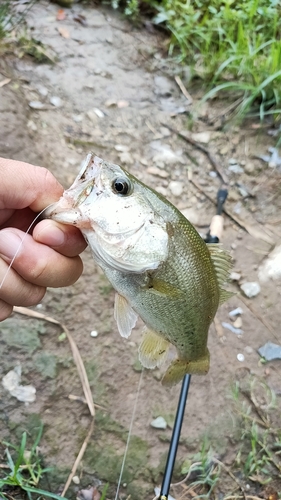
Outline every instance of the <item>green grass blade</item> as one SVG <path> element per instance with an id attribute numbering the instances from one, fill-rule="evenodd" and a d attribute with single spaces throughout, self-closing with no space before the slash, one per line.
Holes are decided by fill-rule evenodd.
<path id="1" fill-rule="evenodd" d="M 15 465 L 12 458 L 8 448 L 5 449 L 7 450 L 5 450 L 7 458 L 8 464 L 11 470 L 11 471 L 13 475 L 15 470 Z"/>
<path id="2" fill-rule="evenodd" d="M 23 463 L 24 453 L 26 445 L 26 442 L 27 436 L 25 431 L 22 436 L 21 444 L 19 450 L 17 459 L 15 464 L 14 473 L 18 473 L 17 472 L 21 464 Z"/>
<path id="3" fill-rule="evenodd" d="M 43 490 L 26 486 L 22 486 L 22 489 L 28 493 L 35 493 L 52 499 L 57 500 L 67 500 L 67 498 L 66 497 L 62 497 L 59 495 Z"/>

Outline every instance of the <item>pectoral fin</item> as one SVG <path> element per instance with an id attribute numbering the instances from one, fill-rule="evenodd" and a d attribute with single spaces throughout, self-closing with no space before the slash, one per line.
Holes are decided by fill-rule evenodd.
<path id="1" fill-rule="evenodd" d="M 143 366 L 151 369 L 160 366 L 165 360 L 167 356 L 169 347 L 169 342 L 164 339 L 157 334 L 153 330 L 146 329 L 141 343 L 139 349 L 139 359 Z"/>
<path id="2" fill-rule="evenodd" d="M 209 369 L 210 357 L 208 349 L 206 354 L 202 357 L 197 360 L 192 361 L 188 361 L 181 359 L 177 359 L 172 362 L 165 373 L 162 379 L 162 384 L 166 386 L 172 386 L 176 384 L 181 381 L 185 374 L 194 374 L 203 375 L 207 374 Z"/>
<path id="3" fill-rule="evenodd" d="M 164 295 L 169 297 L 178 298 L 183 295 L 183 293 L 180 289 L 169 283 L 163 280 L 156 278 L 153 277 L 149 282 L 148 291 L 151 293 L 155 293 L 160 295 Z"/>
<path id="4" fill-rule="evenodd" d="M 116 293 L 115 298 L 114 313 L 114 317 L 117 323 L 118 329 L 121 336 L 127 338 L 130 336 L 131 332 L 135 325 L 137 321 L 138 317 L 137 313 L 133 310 L 128 301 L 122 296 Z"/>

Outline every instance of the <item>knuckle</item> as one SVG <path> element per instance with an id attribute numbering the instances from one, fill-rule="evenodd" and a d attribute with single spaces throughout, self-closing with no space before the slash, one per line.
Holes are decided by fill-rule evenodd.
<path id="1" fill-rule="evenodd" d="M 13 306 L 7 303 L 2 300 L 0 300 L 0 321 L 2 321 L 6 319 L 12 314 L 13 310 Z"/>
<path id="2" fill-rule="evenodd" d="M 46 292 L 46 288 L 35 285 L 31 286 L 29 290 L 25 290 L 25 292 L 21 297 L 21 298 L 16 305 L 21 306 L 32 306 L 38 304 L 43 298 Z"/>

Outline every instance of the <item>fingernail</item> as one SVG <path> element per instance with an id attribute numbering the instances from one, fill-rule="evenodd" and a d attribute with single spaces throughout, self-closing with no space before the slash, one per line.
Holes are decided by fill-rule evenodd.
<path id="1" fill-rule="evenodd" d="M 52 222 L 49 222 L 51 223 L 45 225 L 36 235 L 36 241 L 47 245 L 53 247 L 58 247 L 65 243 L 65 233 L 58 227 Z"/>
<path id="2" fill-rule="evenodd" d="M 22 240 L 18 235 L 11 231 L 7 229 L 8 230 L 4 229 L 0 232 L 0 253 L 2 258 L 9 261 L 13 259 L 20 248 L 22 243 Z"/>

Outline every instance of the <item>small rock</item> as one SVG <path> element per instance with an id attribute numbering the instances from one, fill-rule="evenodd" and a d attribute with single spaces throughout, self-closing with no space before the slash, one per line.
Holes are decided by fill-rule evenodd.
<path id="1" fill-rule="evenodd" d="M 98 119 L 98 118 L 94 110 L 90 110 L 86 113 L 87 117 L 92 121 L 90 122 L 97 123 Z"/>
<path id="2" fill-rule="evenodd" d="M 161 126 L 159 130 L 162 136 L 163 137 L 167 137 L 171 135 L 171 133 L 169 129 L 163 126 Z"/>
<path id="3" fill-rule="evenodd" d="M 112 107 L 117 106 L 117 100 L 115 99 L 107 99 L 104 104 L 107 107 Z"/>
<path id="4" fill-rule="evenodd" d="M 74 121 L 74 122 L 78 123 L 82 122 L 84 117 L 82 116 L 84 115 L 81 114 L 77 115 L 73 115 L 72 117 Z"/>
<path id="5" fill-rule="evenodd" d="M 259 352 L 260 356 L 266 359 L 266 361 L 269 361 L 277 359 L 281 359 L 281 346 L 270 342 L 265 343 L 262 347 L 258 349 L 258 354 Z"/>
<path id="6" fill-rule="evenodd" d="M 251 298 L 256 296 L 260 293 L 261 289 L 259 283 L 255 282 L 247 282 L 243 284 L 240 287 L 245 295 L 246 297 Z"/>
<path id="7" fill-rule="evenodd" d="M 271 252 L 263 264 L 259 268 L 258 276 L 261 282 L 265 282 L 270 279 L 275 280 L 281 279 L 281 245 L 279 245 Z"/>
<path id="8" fill-rule="evenodd" d="M 143 158 L 141 158 L 140 161 L 141 164 L 145 166 L 149 165 L 148 164 L 148 163 L 147 159 Z"/>
<path id="9" fill-rule="evenodd" d="M 47 88 L 43 86 L 39 86 L 37 89 L 38 92 L 41 96 L 46 97 L 48 94 L 48 90 Z"/>
<path id="10" fill-rule="evenodd" d="M 228 200 L 231 201 L 236 201 L 240 200 L 240 195 L 238 193 L 235 189 L 230 189 L 228 195 Z"/>
<path id="11" fill-rule="evenodd" d="M 238 203 L 236 203 L 233 209 L 234 213 L 239 214 L 240 214 L 242 208 L 242 204 L 239 200 Z"/>
<path id="12" fill-rule="evenodd" d="M 114 147 L 116 151 L 121 152 L 128 152 L 130 150 L 129 146 L 120 144 L 116 144 Z"/>
<path id="13" fill-rule="evenodd" d="M 94 108 L 93 112 L 94 110 L 94 112 L 98 117 L 99 118 L 103 118 L 105 115 L 100 109 L 96 108 Z"/>
<path id="14" fill-rule="evenodd" d="M 228 153 L 229 149 L 229 145 L 225 145 L 227 146 L 223 146 L 220 150 L 221 151 L 219 151 L 221 155 L 226 155 Z"/>
<path id="15" fill-rule="evenodd" d="M 241 174 L 245 171 L 244 170 L 240 165 L 236 164 L 231 164 L 228 168 L 228 170 L 236 174 Z"/>
<path id="16" fill-rule="evenodd" d="M 246 163 L 245 167 L 244 168 L 245 173 L 249 174 L 250 175 L 254 173 L 256 169 L 254 164 L 252 163 Z"/>
<path id="17" fill-rule="evenodd" d="M 230 158 L 228 161 L 229 165 L 237 165 L 238 163 L 238 161 L 234 158 Z"/>
<path id="18" fill-rule="evenodd" d="M 243 309 L 240 307 L 237 308 L 229 312 L 229 316 L 231 317 L 235 317 L 235 316 L 243 314 Z"/>
<path id="19" fill-rule="evenodd" d="M 231 245 L 231 249 L 235 250 L 237 248 L 237 244 L 233 243 Z"/>
<path id="20" fill-rule="evenodd" d="M 203 131 L 205 132 L 195 133 L 192 134 L 192 139 L 197 142 L 205 143 L 206 144 L 210 142 L 211 136 L 211 132 L 207 131 Z"/>
<path id="21" fill-rule="evenodd" d="M 170 97 L 175 87 L 172 81 L 166 77 L 164 76 L 155 76 L 154 81 L 156 87 L 154 91 L 156 95 L 163 97 Z"/>
<path id="22" fill-rule="evenodd" d="M 242 326 L 242 319 L 240 316 L 234 321 L 233 325 L 235 328 L 240 329 Z"/>
<path id="23" fill-rule="evenodd" d="M 244 355 L 242 353 L 238 353 L 240 354 L 237 354 L 237 360 L 241 362 L 243 362 L 245 359 Z"/>
<path id="24" fill-rule="evenodd" d="M 80 480 L 78 476 L 76 474 L 74 477 L 73 475 L 72 482 L 77 485 L 80 484 Z"/>
<path id="25" fill-rule="evenodd" d="M 150 425 L 154 428 L 161 429 L 166 429 L 167 427 L 167 423 L 165 419 L 161 416 L 160 416 L 155 419 L 151 421 Z"/>
<path id="26" fill-rule="evenodd" d="M 169 184 L 169 188 L 172 194 L 177 197 L 181 196 L 183 191 L 183 185 L 181 182 L 177 181 L 171 181 Z"/>
<path id="27" fill-rule="evenodd" d="M 157 167 L 149 167 L 146 172 L 152 175 L 158 176 L 162 178 L 166 178 L 170 175 L 164 170 L 160 169 Z"/>
<path id="28" fill-rule="evenodd" d="M 37 125 L 31 120 L 29 120 L 27 124 L 27 126 L 30 130 L 35 131 L 37 131 Z"/>
<path id="29" fill-rule="evenodd" d="M 246 346 L 244 350 L 247 354 L 252 354 L 254 351 L 254 349 L 250 346 Z"/>
<path id="30" fill-rule="evenodd" d="M 31 101 L 30 100 L 29 105 L 30 108 L 39 110 L 44 109 L 46 108 L 45 104 L 39 101 Z"/>
<path id="31" fill-rule="evenodd" d="M 217 177 L 217 172 L 213 171 L 210 171 L 209 174 L 210 177 L 215 178 Z"/>
<path id="32" fill-rule="evenodd" d="M 134 160 L 131 154 L 127 151 L 124 151 L 120 153 L 119 152 L 118 156 L 120 159 L 121 163 L 128 165 L 132 165 L 134 164 Z"/>
<path id="33" fill-rule="evenodd" d="M 55 107 L 61 107 L 63 104 L 63 102 L 60 97 L 56 96 L 52 96 L 51 98 L 50 96 L 50 103 Z"/>
<path id="34" fill-rule="evenodd" d="M 233 281 L 239 281 L 241 278 L 241 273 L 235 272 L 231 272 L 230 275 L 230 279 Z"/>
<path id="35" fill-rule="evenodd" d="M 242 335 L 244 332 L 240 328 L 236 328 L 232 325 L 228 323 L 224 322 L 222 322 L 222 326 L 227 329 L 231 331 L 231 332 L 236 334 L 237 335 Z"/>
<path id="36" fill-rule="evenodd" d="M 98 336 L 98 332 L 96 330 L 92 330 L 94 331 L 91 331 L 90 336 L 94 338 L 96 338 Z"/>

